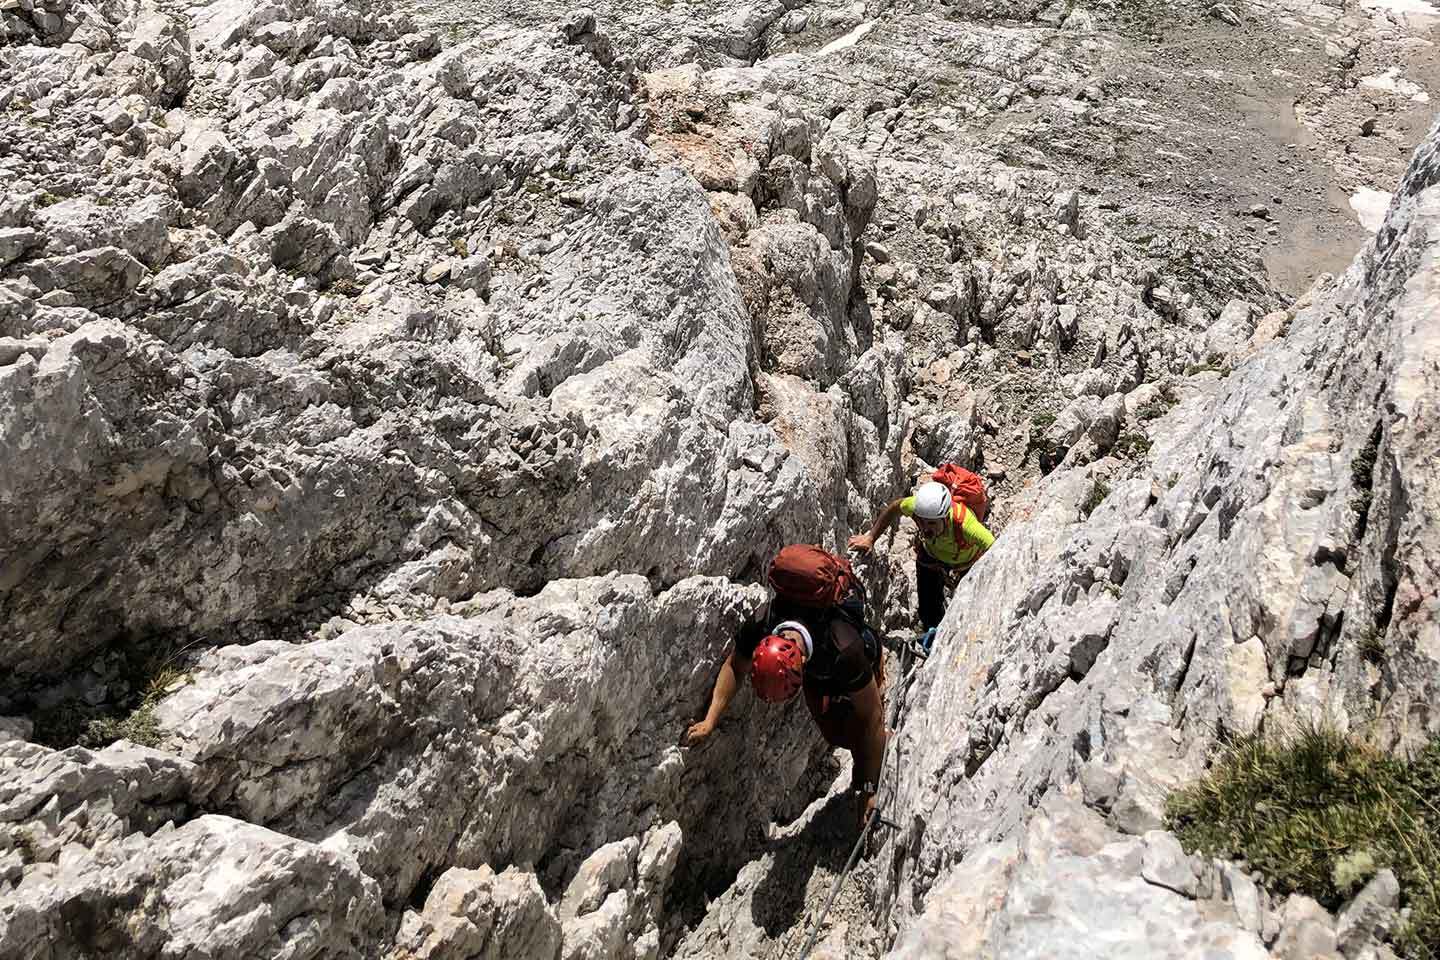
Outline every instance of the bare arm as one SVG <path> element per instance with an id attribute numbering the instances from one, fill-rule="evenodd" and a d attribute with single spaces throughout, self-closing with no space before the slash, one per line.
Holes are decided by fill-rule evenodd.
<path id="1" fill-rule="evenodd" d="M 875 521 L 869 531 L 851 538 L 848 545 L 861 553 L 869 552 L 873 547 L 875 542 L 896 520 L 900 514 L 901 499 L 896 499 L 884 508 Z"/>
<path id="2" fill-rule="evenodd" d="M 751 659 L 740 655 L 733 650 L 720 669 L 705 718 L 689 727 L 684 738 L 684 744 L 692 745 L 709 736 L 733 699 L 739 687 L 741 677 L 748 676 L 751 665 Z"/>

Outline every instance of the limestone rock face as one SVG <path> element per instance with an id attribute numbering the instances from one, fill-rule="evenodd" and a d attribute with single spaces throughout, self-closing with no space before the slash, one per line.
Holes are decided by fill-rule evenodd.
<path id="1" fill-rule="evenodd" d="M 1116 906 L 1106 929 L 1166 912 L 1159 904 L 1126 906 L 1122 883 L 1087 879 L 1124 860 L 1144 897 L 1159 897 L 1194 916 L 1193 900 L 1219 899 L 1230 923 L 1265 937 L 1277 956 L 1337 956 L 1337 921 L 1317 905 L 1293 901 L 1267 919 L 1258 915 L 1253 884 L 1229 872 L 1218 890 L 1160 827 L 1165 793 L 1199 775 L 1218 734 L 1300 722 L 1367 728 L 1400 747 L 1440 733 L 1434 698 L 1440 667 L 1436 612 L 1426 574 L 1440 550 L 1432 522 L 1440 488 L 1431 411 L 1437 399 L 1434 272 L 1440 245 L 1440 128 L 1417 153 L 1378 239 L 1295 316 L 1285 340 L 1239 362 L 1231 374 L 1178 404 L 1154 427 L 1148 461 L 1128 477 L 1100 464 L 1046 481 L 1025 502 L 984 564 L 962 582 L 914 691 L 899 748 L 905 759 L 891 808 L 903 830 L 886 838 L 900 876 L 876 891 L 902 931 L 894 956 L 922 956 L 970 922 L 985 922 L 947 955 L 1063 956 L 1092 918 Z M 1035 797 L 1071 796 L 1087 805 L 1096 839 L 1065 856 L 1031 808 Z M 1338 924 L 1353 951 L 1384 924 L 1384 890 L 1355 905 Z M 1198 935 L 1220 956 L 1258 956 L 1262 944 L 1223 926 Z M 1179 943 L 1200 919 L 1156 921 Z M 1106 494 L 1086 517 L 1075 509 L 1104 479 Z M 1100 819 L 1132 838 L 1106 841 Z M 1139 929 L 1120 938 L 1143 952 L 1144 936 Z"/>
<path id="2" fill-rule="evenodd" d="M 704 704 L 731 633 L 763 601 L 753 582 L 776 547 L 793 540 L 837 542 L 897 481 L 907 413 L 900 399 L 898 342 L 875 337 L 855 313 L 856 252 L 876 199 L 868 162 L 823 136 L 828 120 L 789 100 L 753 110 L 717 137 L 767 136 L 753 143 L 755 240 L 777 256 L 750 279 L 732 263 L 746 238 L 718 216 L 708 182 L 645 141 L 638 74 L 587 15 L 445 50 L 407 16 L 349 4 L 222 2 L 185 12 L 142 2 L 2 12 L 25 120 L 0 126 L 6 194 L 0 208 L 0 590 L 5 777 L 0 941 L 21 956 L 113 948 L 146 957 L 167 939 L 208 955 L 658 956 L 677 929 L 666 900 L 680 871 L 688 902 L 743 863 L 752 821 L 791 816 L 805 805 L 786 788 L 812 779 L 823 747 L 794 709 L 758 709 L 745 690 L 713 743 L 682 753 L 677 738 Z M 118 917 L 144 888 L 175 903 L 105 934 L 52 915 L 59 902 Z M 152 746 L 55 747 L 105 734 L 92 719 L 135 711 L 129 732 Z M 224 908 L 191 895 L 197 877 L 234 876 Z M 161 689 L 134 673 L 150 647 L 171 651 Z M 766 357 L 792 351 L 803 359 L 781 372 Z M 766 379 L 787 376 L 782 404 Z"/>
<path id="3" fill-rule="evenodd" d="M 1101 817 L 1074 801 L 1055 799 L 1038 810 L 1022 834 L 974 855 L 932 891 L 935 905 L 897 941 L 890 958 L 971 957 L 1013 952 L 1021 956 L 1091 957 L 1097 937 L 1115 945 L 1116 956 L 1196 955 L 1257 960 L 1270 955 L 1257 935 L 1237 928 L 1193 899 L 1193 872 L 1189 894 L 1151 878 L 1151 843 L 1107 829 Z"/>
<path id="4" fill-rule="evenodd" d="M 713 750 L 686 763 L 676 745 L 675 724 L 704 696 L 726 639 L 761 598 L 717 581 L 692 578 L 655 597 L 642 577 L 629 576 L 553 582 L 533 599 L 488 593 L 431 620 L 366 627 L 303 646 L 263 643 L 219 650 L 201 659 L 195 682 L 166 700 L 157 713 L 179 754 L 195 765 L 190 786 L 201 804 L 347 852 L 378 880 L 387 902 L 404 902 L 424 879 L 452 863 L 531 863 L 602 845 L 608 836 L 633 838 L 625 874 L 635 873 L 640 837 L 656 814 L 673 821 L 701 849 L 738 844 L 744 824 L 717 812 L 773 803 L 765 783 L 798 779 L 813 752 L 813 740 L 789 726 L 767 739 L 759 712 L 737 711 L 735 734 L 768 743 L 746 776 L 696 790 L 736 761 Z M 608 881 L 595 880 L 598 890 L 560 906 L 577 918 L 598 907 Z M 701 664 L 675 638 L 689 635 L 714 638 Z M 411 826 L 419 817 L 427 824 L 422 835 Z"/>
<path id="5" fill-rule="evenodd" d="M 1440 131 L 1421 139 L 1416 95 L 1382 58 L 1415 56 L 1422 30 L 1371 8 L 1307 7 L 1301 32 L 1295 10 L 1269 0 L 1223 16 L 1182 4 L 1165 44 L 1121 5 L 602 2 L 585 10 L 538 0 L 419 5 L 327 0 L 0 0 L 0 957 L 501 957 L 607 960 L 789 955 L 813 932 L 816 957 L 1095 956 L 1098 936 L 1119 955 L 1383 956 L 1405 893 L 1382 871 L 1335 917 L 1304 896 L 1277 901 L 1240 866 L 1186 855 L 1163 825 L 1165 794 L 1199 774 L 1217 738 L 1323 717 L 1400 749 L 1440 732 L 1436 275 L 1440 225 Z M 927 471 L 949 460 L 988 478 L 997 545 L 956 587 L 933 657 L 885 688 L 899 718 L 881 787 L 883 823 L 845 876 L 854 834 L 848 756 L 826 749 L 803 706 L 758 703 L 745 682 L 716 732 L 684 748 L 737 628 L 765 602 L 764 564 L 786 542 L 842 545 Z M 916 632 L 909 521 L 860 564 L 874 623 L 896 637 Z M 1243 33 L 1196 71 L 1166 60 L 1195 25 Z M 1371 224 L 1378 188 L 1391 198 L 1373 238 L 1328 201 L 1337 189 L 1361 199 Z M 1309 136 L 1249 127 L 1256 88 Z"/>
<path id="6" fill-rule="evenodd" d="M 534 876 L 511 868 L 498 875 L 486 865 L 476 870 L 447 869 L 431 890 L 421 911 L 405 913 L 392 957 L 437 958 L 459 955 L 497 960 L 515 955 L 555 960 L 562 940 L 559 925 L 546 903 L 544 893 Z"/>
<path id="7" fill-rule="evenodd" d="M 137 833 L 90 850 L 77 846 L 63 848 L 57 861 L 29 869 L 7 895 L 0 916 L 0 945 L 9 956 L 60 957 L 90 950 L 113 956 L 156 956 L 175 951 L 220 957 L 279 956 L 349 957 L 363 954 L 384 930 L 384 915 L 375 883 L 344 855 L 224 816 L 204 815 L 178 827 L 169 824 L 149 836 Z"/>
<path id="8" fill-rule="evenodd" d="M 824 343 L 823 362 L 802 364 L 813 394 L 848 376 L 828 414 L 848 448 L 803 458 L 755 414 L 755 372 L 767 337 L 788 341 L 780 318 L 747 313 L 726 236 L 697 182 L 637 140 L 636 78 L 589 19 L 557 33 L 519 32 L 493 49 L 463 48 L 432 58 L 401 17 L 363 19 L 337 6 L 301 13 L 217 2 L 185 30 L 163 13 L 98 25 L 159 58 L 185 49 L 190 97 L 227 103 L 228 115 L 167 105 L 174 83 L 135 61 L 147 83 L 117 89 L 114 70 L 92 81 L 66 109 L 118 101 L 148 134 L 134 181 L 84 195 L 91 157 L 54 155 L 68 199 L 28 192 L 2 249 L 24 304 L 0 333 L 49 351 L 3 368 L 7 410 L 0 450 L 17 469 L 0 490 L 6 546 L 6 628 L 15 680 L 52 678 L 115 637 L 188 623 L 187 630 L 266 636 L 271 624 L 325 621 L 359 593 L 418 610 L 498 586 L 533 591 L 551 578 L 627 570 L 667 585 L 696 572 L 740 576 L 785 541 L 841 536 L 853 490 L 863 513 L 872 490 L 893 482 L 903 410 L 845 396 L 895 395 L 892 363 L 856 363 L 873 346 L 847 319 L 857 240 L 875 200 L 869 172 L 835 144 L 815 148 L 782 132 L 811 122 L 793 106 L 752 118 L 776 138 L 774 163 L 802 156 L 815 167 L 803 183 L 754 192 L 759 202 L 805 220 L 773 229 L 805 234 L 766 285 L 766 299 L 791 299 Z M 66 47 L 52 60 L 55 69 L 91 71 L 85 51 Z M 839 507 L 836 515 L 798 509 L 823 488 Z M 495 85 L 513 90 L 513 101 L 472 96 Z"/>

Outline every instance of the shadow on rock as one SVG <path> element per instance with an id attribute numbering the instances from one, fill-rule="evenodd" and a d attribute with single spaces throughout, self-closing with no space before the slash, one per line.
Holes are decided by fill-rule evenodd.
<path id="1" fill-rule="evenodd" d="M 779 938 L 803 919 L 812 878 L 818 869 L 828 877 L 842 870 L 855 840 L 854 807 L 844 793 L 830 798 L 799 834 L 774 841 L 769 851 L 774 857 L 771 868 L 758 885 L 751 901 L 753 922 L 772 937 Z"/>

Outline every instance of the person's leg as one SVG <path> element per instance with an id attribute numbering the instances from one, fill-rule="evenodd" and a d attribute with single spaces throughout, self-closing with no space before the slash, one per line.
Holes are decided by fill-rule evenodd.
<path id="1" fill-rule="evenodd" d="M 867 624 L 862 623 L 859 628 L 865 658 L 868 663 L 878 689 L 882 691 L 886 688 L 885 658 L 885 649 L 879 638 L 878 634 Z"/>
<path id="2" fill-rule="evenodd" d="M 918 600 L 918 614 L 924 629 L 937 628 L 944 616 L 945 596 L 945 575 L 943 567 L 939 566 L 923 552 L 917 552 L 915 566 Z"/>
<path id="3" fill-rule="evenodd" d="M 848 749 L 851 744 L 847 736 L 847 726 L 845 722 L 850 704 L 846 701 L 824 696 L 808 686 L 804 690 L 805 701 L 813 720 L 827 743 L 832 747 Z"/>
<path id="4" fill-rule="evenodd" d="M 857 799 L 857 824 L 863 827 L 866 819 L 875 806 L 875 797 L 883 764 L 887 735 L 884 725 L 883 699 L 873 677 L 863 688 L 842 698 L 827 698 L 810 688 L 805 689 L 806 704 L 823 737 L 830 746 L 849 750 L 852 755 L 852 775 L 850 791 Z"/>
<path id="5" fill-rule="evenodd" d="M 883 700 L 873 679 L 866 687 L 852 695 L 848 738 L 852 743 L 851 751 L 853 759 L 851 789 L 857 799 L 857 825 L 863 828 L 875 805 L 888 734 L 884 727 Z"/>

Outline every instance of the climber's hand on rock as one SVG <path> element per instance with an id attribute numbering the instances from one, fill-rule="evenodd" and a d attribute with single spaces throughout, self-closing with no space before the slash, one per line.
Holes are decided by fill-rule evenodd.
<path id="1" fill-rule="evenodd" d="M 682 746 L 694 746 L 709 736 L 714 731 L 714 725 L 707 721 L 703 720 L 690 726 L 682 739 Z"/>
<path id="2" fill-rule="evenodd" d="M 862 554 L 868 553 L 873 549 L 874 543 L 874 539 L 867 534 L 859 534 L 850 538 L 847 545 L 853 550 Z"/>

